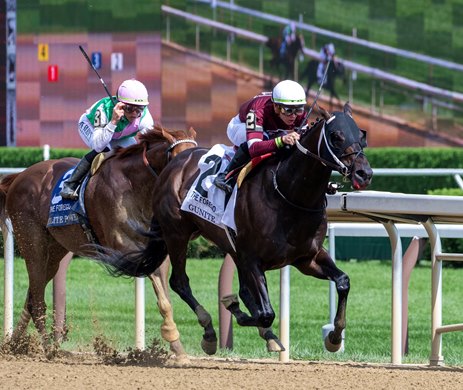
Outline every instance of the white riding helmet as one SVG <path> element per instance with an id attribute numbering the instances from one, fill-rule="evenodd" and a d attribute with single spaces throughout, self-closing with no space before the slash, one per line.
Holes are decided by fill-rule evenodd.
<path id="1" fill-rule="evenodd" d="M 327 50 L 328 54 L 333 55 L 335 54 L 335 47 L 333 43 L 329 43 L 327 46 Z"/>
<path id="2" fill-rule="evenodd" d="M 295 105 L 299 106 L 307 104 L 306 96 L 305 92 L 302 86 L 298 83 L 294 81 L 290 80 L 285 80 L 278 83 L 274 88 L 272 92 L 272 100 L 274 103 L 288 106 Z"/>
<path id="3" fill-rule="evenodd" d="M 134 79 L 130 79 L 124 81 L 119 87 L 117 93 L 117 99 L 121 102 L 128 104 L 133 105 L 145 106 L 149 104 L 148 97 L 148 93 L 146 87 L 140 82 Z"/>

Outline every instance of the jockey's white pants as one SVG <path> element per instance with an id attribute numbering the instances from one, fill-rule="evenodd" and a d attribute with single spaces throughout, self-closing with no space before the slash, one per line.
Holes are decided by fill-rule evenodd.
<path id="1" fill-rule="evenodd" d="M 231 119 L 227 127 L 227 135 L 229 139 L 233 145 L 238 146 L 247 141 L 246 132 L 246 127 L 245 123 L 241 122 L 238 115 L 237 115 Z"/>

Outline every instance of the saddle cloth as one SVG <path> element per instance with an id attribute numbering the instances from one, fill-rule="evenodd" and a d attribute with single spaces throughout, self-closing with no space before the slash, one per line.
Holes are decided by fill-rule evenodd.
<path id="1" fill-rule="evenodd" d="M 88 175 L 84 180 L 80 187 L 79 196 L 78 200 L 63 199 L 60 194 L 61 188 L 62 190 L 64 180 L 70 177 L 75 168 L 75 166 L 65 173 L 57 182 L 53 190 L 50 203 L 49 211 L 49 215 L 47 223 L 47 227 L 56 227 L 82 223 L 78 216 L 86 216 L 85 206 L 84 205 L 83 196 L 88 179 Z"/>
<path id="2" fill-rule="evenodd" d="M 198 163 L 199 174 L 189 190 L 181 206 L 181 210 L 195 214 L 205 220 L 223 228 L 227 226 L 236 231 L 234 216 L 234 207 L 236 199 L 237 185 L 233 190 L 231 196 L 226 196 L 225 192 L 217 187 L 213 184 L 214 180 L 218 173 L 223 172 L 234 155 L 234 151 L 232 147 L 221 144 L 216 144 L 204 155 L 201 158 Z"/>
<path id="3" fill-rule="evenodd" d="M 181 210 L 190 212 L 210 222 L 223 228 L 228 227 L 236 232 L 236 227 L 234 213 L 237 191 L 247 174 L 257 165 L 274 154 L 270 153 L 255 158 L 244 167 L 239 173 L 237 182 L 230 196 L 226 196 L 225 192 L 214 185 L 214 180 L 217 174 L 224 171 L 235 153 L 233 147 L 228 146 L 221 144 L 216 144 L 206 154 L 202 156 L 198 163 L 200 173 L 189 190 L 181 206 Z"/>

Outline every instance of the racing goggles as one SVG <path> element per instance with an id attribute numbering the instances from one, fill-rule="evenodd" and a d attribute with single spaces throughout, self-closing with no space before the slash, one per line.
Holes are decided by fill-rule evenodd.
<path id="1" fill-rule="evenodd" d="M 288 116 L 293 115 L 291 114 L 299 115 L 303 114 L 305 110 L 304 111 L 304 106 L 284 106 L 280 105 L 280 112 L 285 115 Z"/>
<path id="2" fill-rule="evenodd" d="M 141 106 L 131 105 L 125 104 L 123 110 L 127 113 L 137 113 L 138 115 L 142 115 L 141 114 L 145 108 L 145 106 Z"/>

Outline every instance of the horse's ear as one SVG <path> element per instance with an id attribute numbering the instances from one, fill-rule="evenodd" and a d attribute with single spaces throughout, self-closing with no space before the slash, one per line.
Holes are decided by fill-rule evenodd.
<path id="1" fill-rule="evenodd" d="M 193 127 L 190 127 L 188 131 L 188 135 L 193 139 L 196 139 L 196 136 L 197 134 Z"/>
<path id="2" fill-rule="evenodd" d="M 324 118 L 326 120 L 328 120 L 332 115 L 326 110 L 322 107 L 320 106 L 318 106 L 318 109 L 321 114 Z"/>
<path id="3" fill-rule="evenodd" d="M 162 135 L 168 142 L 173 143 L 175 142 L 175 138 L 163 127 L 162 128 Z"/>
<path id="4" fill-rule="evenodd" d="M 352 118 L 352 109 L 349 103 L 350 102 L 346 102 L 343 109 L 344 113 L 348 115 Z"/>

